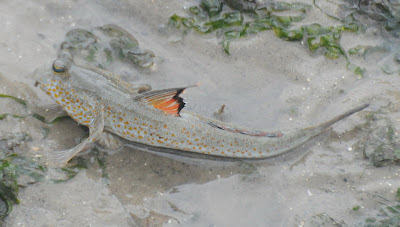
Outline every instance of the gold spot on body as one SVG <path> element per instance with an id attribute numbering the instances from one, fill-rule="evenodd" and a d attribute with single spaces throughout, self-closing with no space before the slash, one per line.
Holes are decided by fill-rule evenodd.
<path id="1" fill-rule="evenodd" d="M 140 135 L 139 134 L 138 138 L 141 139 L 144 137 Z"/>

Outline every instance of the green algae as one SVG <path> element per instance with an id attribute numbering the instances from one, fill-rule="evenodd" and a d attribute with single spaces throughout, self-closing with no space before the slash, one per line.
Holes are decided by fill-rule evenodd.
<path id="1" fill-rule="evenodd" d="M 398 43 L 396 40 L 400 37 L 400 4 L 395 1 L 379 1 L 375 0 L 371 1 L 345 0 L 332 1 L 326 0 L 314 0 L 314 5 L 324 13 L 330 17 L 335 19 L 343 23 L 353 23 L 359 25 L 359 30 L 364 31 L 371 27 L 375 28 L 386 41 L 383 43 L 374 47 L 370 46 L 364 46 L 360 45 L 348 50 L 349 55 L 363 55 L 364 59 L 370 54 L 374 52 L 384 51 L 386 53 L 381 56 L 378 61 L 370 62 L 377 65 L 385 74 L 392 74 L 396 73 L 400 75 L 400 70 L 396 60 L 400 53 Z"/>
<path id="2" fill-rule="evenodd" d="M 4 94 L 0 94 L 0 98 L 10 98 L 25 106 L 27 105 L 25 101 L 23 99 L 9 95 Z"/>
<path id="3" fill-rule="evenodd" d="M 38 114 L 34 113 L 33 112 L 32 117 L 33 117 L 42 122 L 48 124 L 53 124 L 59 122 L 59 121 L 71 118 L 71 117 L 67 115 L 63 116 L 61 116 L 57 117 L 50 121 L 46 120 L 46 118 Z"/>
<path id="4" fill-rule="evenodd" d="M 12 114 L 4 113 L 6 114 L 0 114 L 0 120 L 2 120 L 6 118 L 7 116 L 11 116 L 17 118 L 24 118 L 24 116 L 23 116 Z"/>
<path id="5" fill-rule="evenodd" d="M 376 213 L 376 217 L 370 217 L 366 219 L 362 225 L 362 226 L 375 227 L 384 227 L 399 226 L 400 224 L 400 204 L 396 203 L 392 205 L 387 205 L 381 208 L 377 214 Z"/>
<path id="6" fill-rule="evenodd" d="M 263 5 L 253 10 L 237 10 L 229 11 L 223 10 L 223 1 L 208 1 L 202 0 L 199 6 L 190 7 L 188 12 L 189 16 L 185 17 L 174 14 L 169 19 L 168 26 L 183 30 L 186 34 L 188 30 L 195 30 L 196 32 L 205 34 L 215 32 L 218 34 L 223 34 L 221 44 L 223 49 L 226 54 L 230 55 L 230 49 L 232 40 L 241 38 L 256 34 L 263 31 L 272 30 L 276 36 L 285 41 L 293 41 L 302 42 L 308 49 L 312 53 L 322 52 L 324 56 L 330 59 L 345 58 L 347 69 L 362 78 L 366 70 L 352 63 L 349 58 L 347 52 L 340 43 L 342 32 L 358 32 L 360 29 L 359 24 L 352 21 L 336 26 L 323 26 L 316 23 L 308 25 L 296 26 L 292 26 L 304 19 L 311 5 L 297 2 L 290 3 L 282 2 L 275 2 Z M 282 16 L 276 14 L 278 12 L 287 12 L 294 15 Z"/>
<path id="7" fill-rule="evenodd" d="M 76 176 L 79 172 L 79 171 L 83 169 L 87 169 L 87 162 L 84 158 L 80 157 L 76 157 L 78 158 L 75 158 L 70 162 L 74 164 L 71 164 L 70 166 L 62 168 L 59 168 L 59 171 L 63 172 L 65 175 L 65 177 L 64 178 L 54 179 L 50 180 L 54 183 L 62 183 L 70 180 Z"/>
<path id="8" fill-rule="evenodd" d="M 28 116 L 31 116 L 44 123 L 49 124 L 53 124 L 62 120 L 70 118 L 70 116 L 64 115 L 66 116 L 61 116 L 57 117 L 50 121 L 46 120 L 45 117 L 44 117 L 39 114 L 35 113 L 29 114 L 31 115 L 24 116 L 8 113 L 2 113 L 4 114 L 0 114 L 0 120 L 2 120 L 6 118 L 7 116 L 11 116 L 17 118 L 24 118 Z M 24 106 L 27 106 L 27 103 L 23 100 L 14 96 L 4 94 L 0 94 L 0 98 L 10 98 L 16 101 L 20 104 Z"/>
<path id="9" fill-rule="evenodd" d="M 26 157 L 21 156 L 17 154 L 13 154 L 0 158 L 0 199 L 3 203 L 0 207 L 0 218 L 3 219 L 11 213 L 14 204 L 19 204 L 18 196 L 19 188 L 25 186 L 18 183 L 18 178 L 21 176 L 25 176 L 29 178 L 29 184 L 35 183 L 43 179 L 44 177 L 43 173 L 47 170 L 45 167 L 38 164 L 32 160 Z M 2 155 L 4 155 L 4 151 Z"/>
<path id="10" fill-rule="evenodd" d="M 140 48 L 139 43 L 131 34 L 122 28 L 116 25 L 110 24 L 95 28 L 90 31 L 83 29 L 75 29 L 71 30 L 66 34 L 65 39 L 61 44 L 60 48 L 61 50 L 66 49 L 75 57 L 80 57 L 90 64 L 94 65 L 95 67 L 106 68 L 117 59 L 122 61 L 144 69 L 150 69 L 155 63 L 154 59 L 156 55 L 151 51 Z"/>

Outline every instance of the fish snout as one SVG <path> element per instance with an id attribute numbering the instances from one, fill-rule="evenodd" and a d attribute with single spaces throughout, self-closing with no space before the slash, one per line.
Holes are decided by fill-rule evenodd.
<path id="1" fill-rule="evenodd" d="M 33 74 L 33 78 L 35 82 L 34 85 L 35 87 L 39 85 L 40 84 L 46 84 L 47 81 L 51 79 L 53 72 L 51 67 L 52 66 L 47 64 L 39 67 L 35 70 Z"/>

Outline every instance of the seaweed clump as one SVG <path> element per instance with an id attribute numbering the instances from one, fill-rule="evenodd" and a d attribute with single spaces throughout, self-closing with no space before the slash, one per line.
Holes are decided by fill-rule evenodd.
<path id="1" fill-rule="evenodd" d="M 375 216 L 371 216 L 367 218 L 356 226 L 378 227 L 385 226 L 389 227 L 394 226 L 400 226 L 400 188 L 397 189 L 396 197 L 395 201 L 392 201 L 385 199 L 386 201 L 384 205 L 378 211 Z"/>
<path id="2" fill-rule="evenodd" d="M 62 43 L 60 48 L 69 50 L 74 57 L 80 57 L 90 64 L 92 64 L 97 67 L 105 68 L 115 61 L 117 59 L 135 66 L 141 69 L 150 69 L 155 63 L 154 59 L 155 55 L 152 51 L 139 48 L 139 42 L 128 32 L 119 26 L 110 24 L 95 28 L 93 32 L 83 29 L 74 29 L 68 32 L 65 37 L 65 41 Z"/>
<path id="3" fill-rule="evenodd" d="M 400 37 L 400 2 L 391 0 L 340 0 L 336 1 L 322 0 L 314 0 L 314 5 L 327 15 L 343 23 L 355 23 L 359 25 L 362 31 L 370 29 L 374 35 L 380 34 L 385 40 L 383 43 L 375 46 L 357 46 L 348 50 L 348 55 L 358 55 L 362 56 L 366 63 L 376 65 L 386 74 L 392 74 L 396 73 L 400 75 L 400 46 L 398 40 Z"/>
<path id="4" fill-rule="evenodd" d="M 20 156 L 16 154 L 11 154 L 0 159 L 0 219 L 4 219 L 12 210 L 14 204 L 19 204 L 18 196 L 19 188 L 27 186 L 25 184 L 32 184 L 37 182 L 43 179 L 46 168 L 38 164 L 32 160 L 28 158 Z M 24 179 L 25 183 L 24 185 L 16 181 L 22 176 L 27 179 Z"/>
<path id="5" fill-rule="evenodd" d="M 341 0 L 337 1 L 321 0 L 314 0 L 314 5 L 327 15 L 340 21 L 346 22 L 350 21 L 359 23 L 365 27 L 370 26 L 377 26 L 383 36 L 392 36 L 398 38 L 400 37 L 400 2 L 391 0 Z"/>
<path id="6" fill-rule="evenodd" d="M 294 26 L 297 23 L 302 21 L 305 17 L 307 12 L 311 7 L 310 5 L 298 2 L 289 3 L 283 2 L 274 2 L 261 4 L 251 3 L 244 5 L 243 1 L 228 1 L 228 4 L 234 9 L 228 10 L 223 10 L 224 2 L 217 0 L 202 0 L 200 5 L 190 7 L 189 12 L 190 16 L 186 17 L 179 16 L 175 14 L 169 18 L 169 26 L 187 31 L 194 30 L 200 33 L 205 34 L 216 31 L 218 34 L 222 34 L 222 38 L 221 43 L 226 54 L 230 54 L 230 44 L 232 40 L 245 37 L 267 30 L 273 30 L 276 36 L 286 41 L 298 41 L 305 45 L 311 53 L 321 52 L 328 58 L 333 59 L 344 57 L 346 61 L 347 68 L 357 75 L 362 77 L 365 71 L 364 69 L 351 63 L 347 53 L 340 43 L 342 31 L 355 32 L 359 31 L 359 25 L 353 21 L 336 26 L 323 26 L 316 23 L 308 25 Z M 278 14 L 282 12 L 290 15 L 283 16 Z"/>

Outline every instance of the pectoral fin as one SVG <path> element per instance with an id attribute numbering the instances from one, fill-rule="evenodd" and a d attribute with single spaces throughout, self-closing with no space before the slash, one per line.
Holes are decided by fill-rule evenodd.
<path id="1" fill-rule="evenodd" d="M 71 159 L 79 153 L 83 151 L 85 151 L 89 149 L 93 146 L 94 142 L 98 140 L 101 136 L 104 128 L 104 110 L 103 105 L 99 106 L 97 112 L 98 114 L 94 120 L 89 126 L 89 137 L 75 147 L 67 150 L 53 152 L 50 156 L 50 165 L 60 166 L 64 166 Z"/>
<path id="2" fill-rule="evenodd" d="M 144 102 L 154 107 L 154 108 L 162 110 L 164 113 L 175 116 L 180 116 L 179 114 L 181 110 L 185 106 L 185 102 L 182 100 L 184 99 L 179 96 L 187 87 L 184 87 L 180 88 L 176 88 L 160 90 L 152 91 L 143 93 L 142 95 L 138 97 L 139 100 Z"/>

